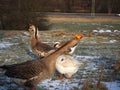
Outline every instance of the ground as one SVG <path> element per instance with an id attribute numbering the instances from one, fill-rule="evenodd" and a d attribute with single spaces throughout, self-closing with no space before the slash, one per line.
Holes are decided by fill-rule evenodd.
<path id="1" fill-rule="evenodd" d="M 84 23 L 81 25 L 81 23 L 61 23 L 62 27 L 57 23 L 50 23 L 54 26 L 55 25 L 56 27 L 51 27 L 52 30 L 48 31 L 39 31 L 39 36 L 40 34 L 39 40 L 40 40 L 53 46 L 54 43 L 58 41 L 66 41 L 71 39 L 77 33 L 83 33 L 86 35 L 80 42 L 73 56 L 76 60 L 81 61 L 86 63 L 85 67 L 84 68 L 80 68 L 78 72 L 75 74 L 71 80 L 64 79 L 63 81 L 57 80 L 56 76 L 54 76 L 50 79 L 43 82 L 37 85 L 38 90 L 81 90 L 84 84 L 85 86 L 87 81 L 91 82 L 94 85 L 98 82 L 101 74 L 103 75 L 101 82 L 104 83 L 108 90 L 116 90 L 120 89 L 120 72 L 119 72 L 115 74 L 113 72 L 113 68 L 116 61 L 120 58 L 119 53 L 120 55 L 120 31 L 118 28 L 119 23 L 115 24 L 111 24 L 107 25 L 108 24 L 92 23 Z M 31 41 L 30 36 L 28 31 L 13 31 L 9 31 L 1 30 L 0 33 L 0 65 L 18 63 L 26 61 L 31 59 L 35 59 L 37 58 L 32 51 L 30 45 Z M 23 90 L 23 88 L 13 83 L 10 78 L 6 77 L 3 73 L 5 71 L 0 70 L 0 89 L 3 90 Z M 82 25 L 85 26 L 92 27 L 85 30 L 86 28 L 79 29 Z M 78 28 L 74 31 L 72 27 L 77 27 L 76 24 L 77 24 L 79 28 Z M 65 27 L 67 25 L 67 29 Z M 72 29 L 70 30 L 66 30 L 69 29 Z"/>

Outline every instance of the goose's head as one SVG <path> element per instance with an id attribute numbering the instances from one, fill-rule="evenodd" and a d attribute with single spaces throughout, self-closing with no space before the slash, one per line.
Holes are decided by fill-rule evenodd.
<path id="1" fill-rule="evenodd" d="M 77 39 L 82 39 L 84 35 L 82 34 L 76 34 L 75 37 Z"/>
<path id="2" fill-rule="evenodd" d="M 59 48 L 67 42 L 56 42 L 54 46 L 55 48 Z M 82 34 L 77 34 L 76 33 L 75 38 L 80 40 L 81 39 L 82 39 L 84 35 Z M 77 45 L 77 44 L 76 43 L 76 45 Z"/>
<path id="3" fill-rule="evenodd" d="M 29 25 L 29 29 L 28 29 L 30 33 L 31 37 L 34 37 L 38 36 L 38 28 L 34 26 L 36 25 L 31 24 Z"/>
<path id="4" fill-rule="evenodd" d="M 73 58 L 72 56 L 68 55 L 62 55 L 58 57 L 56 63 L 57 64 L 69 67 L 78 67 L 85 64 L 86 63 L 80 62 L 78 61 Z"/>
<path id="5" fill-rule="evenodd" d="M 58 57 L 56 63 L 57 64 L 62 65 L 66 63 L 66 59 L 68 59 L 64 56 L 66 55 L 62 55 Z"/>

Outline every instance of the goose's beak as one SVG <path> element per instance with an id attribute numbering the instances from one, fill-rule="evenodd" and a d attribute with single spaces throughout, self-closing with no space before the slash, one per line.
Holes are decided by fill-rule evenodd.
<path id="1" fill-rule="evenodd" d="M 75 38 L 80 39 L 85 35 L 81 34 L 77 34 L 76 33 Z"/>

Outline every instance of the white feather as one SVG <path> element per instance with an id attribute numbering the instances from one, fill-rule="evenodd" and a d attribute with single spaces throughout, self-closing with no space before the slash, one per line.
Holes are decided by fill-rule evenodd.
<path id="1" fill-rule="evenodd" d="M 76 60 L 71 56 L 67 55 L 62 55 L 58 57 L 56 63 L 56 68 L 58 71 L 59 72 L 62 74 L 64 74 L 67 78 L 71 78 L 73 74 L 75 74 L 78 70 L 81 65 L 84 65 L 84 63 L 82 63 Z"/>

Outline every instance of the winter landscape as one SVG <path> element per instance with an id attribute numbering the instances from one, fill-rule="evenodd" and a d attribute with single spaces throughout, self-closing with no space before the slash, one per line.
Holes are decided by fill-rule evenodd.
<path id="1" fill-rule="evenodd" d="M 97 28 L 91 28 L 88 30 L 83 30 L 85 29 L 79 30 L 80 26 L 73 32 L 72 29 L 66 30 L 59 27 L 60 26 L 52 28 L 52 30 L 48 31 L 39 31 L 39 40 L 52 46 L 56 42 L 61 41 L 65 41 L 69 40 L 77 33 L 82 33 L 86 34 L 79 43 L 79 44 L 73 56 L 76 60 L 80 61 L 85 62 L 85 66 L 84 67 L 80 67 L 78 71 L 70 80 L 68 79 L 59 80 L 55 74 L 52 78 L 51 78 L 37 85 L 37 90 L 119 90 L 120 88 L 120 72 L 114 73 L 114 66 L 116 62 L 116 61 L 120 59 L 120 31 L 117 26 L 108 25 L 110 24 L 103 25 L 99 23 L 92 23 L 93 27 L 97 24 Z M 13 31 L 15 30 L 9 31 L 5 31 L 1 30 L 0 33 L 0 65 L 5 65 L 3 64 L 10 65 L 8 64 L 20 63 L 29 60 L 33 59 L 37 60 L 37 58 L 32 51 L 30 45 L 31 44 L 29 32 L 27 30 L 25 31 Z M 17 85 L 9 78 L 4 75 L 4 71 L 0 69 L 0 90 L 24 90 L 23 87 Z M 98 83 L 99 81 L 100 88 L 96 87 Z M 81 23 L 77 23 L 78 26 L 82 24 Z M 75 23 L 71 23 L 73 24 L 73 28 Z M 117 23 L 118 27 L 120 24 L 118 23 Z M 85 25 L 88 23 L 84 23 Z M 56 23 L 55 26 L 57 26 Z M 68 24 L 64 25 L 67 26 L 67 25 Z"/>

